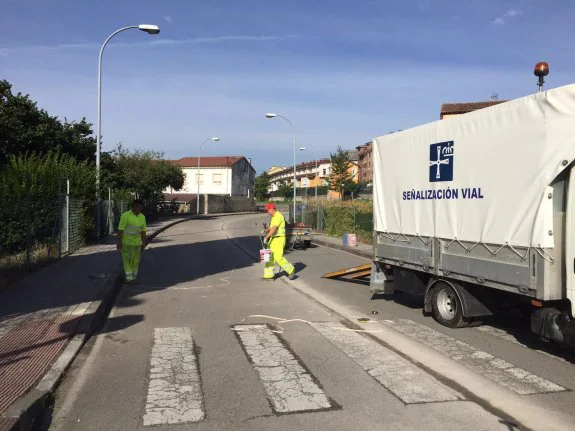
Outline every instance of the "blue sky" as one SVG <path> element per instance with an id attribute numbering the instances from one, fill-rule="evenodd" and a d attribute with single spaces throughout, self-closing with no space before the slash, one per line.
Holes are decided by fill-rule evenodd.
<path id="1" fill-rule="evenodd" d="M 131 24 L 152 23 L 161 26 L 161 34 L 153 37 L 134 29 L 120 34 L 109 44 L 104 56 L 103 100 L 103 135 L 105 151 L 121 141 L 126 147 L 160 149 L 170 158 L 196 155 L 199 143 L 209 136 L 222 136 L 221 143 L 204 145 L 204 155 L 244 155 L 252 158 L 258 172 L 272 165 L 290 165 L 292 160 L 291 133 L 287 122 L 264 119 L 265 112 L 278 112 L 293 120 L 298 132 L 298 145 L 313 149 L 318 157 L 327 156 L 339 145 L 350 149 L 382 134 L 438 119 L 440 104 L 447 102 L 488 100 L 494 92 L 502 99 L 519 97 L 536 91 L 536 79 L 531 72 L 535 63 L 543 60 L 551 63 L 547 89 L 572 83 L 575 70 L 575 1 L 495 0 L 357 0 L 353 1 L 255 0 L 152 0 L 140 1 L 4 0 L 0 26 L 0 77 L 13 83 L 14 89 L 28 94 L 50 113 L 73 120 L 85 116 L 91 123 L 96 121 L 97 61 L 100 44 L 115 29 Z M 297 153 L 300 161 L 314 156 Z"/>

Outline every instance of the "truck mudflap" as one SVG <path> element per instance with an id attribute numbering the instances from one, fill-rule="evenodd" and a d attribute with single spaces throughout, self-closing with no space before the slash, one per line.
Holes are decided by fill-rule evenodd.
<path id="1" fill-rule="evenodd" d="M 570 319 L 568 315 L 555 308 L 542 308 L 533 312 L 531 316 L 531 331 L 535 334 L 539 336 L 542 341 L 552 341 L 567 346 L 575 348 L 575 320 Z"/>
<path id="2" fill-rule="evenodd" d="M 370 293 L 374 295 L 390 295 L 394 293 L 393 277 L 393 273 L 390 267 L 383 264 L 377 261 L 373 261 L 371 265 L 370 284 Z"/>

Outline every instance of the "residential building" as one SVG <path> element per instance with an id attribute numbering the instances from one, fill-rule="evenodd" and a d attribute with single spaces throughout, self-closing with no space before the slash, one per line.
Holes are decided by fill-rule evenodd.
<path id="1" fill-rule="evenodd" d="M 328 186 L 331 173 L 331 160 L 326 158 L 317 160 L 317 169 L 315 160 L 301 163 L 296 166 L 296 188 L 313 188 L 316 186 Z M 274 167 L 267 170 L 270 177 L 270 183 L 268 191 L 271 193 L 278 190 L 282 183 L 286 183 L 292 186 L 294 177 L 293 166 L 277 169 Z M 349 172 L 352 176 L 354 182 L 359 182 L 358 152 L 354 150 L 348 151 L 350 162 Z M 339 198 L 339 194 L 329 190 L 328 197 L 334 199 Z"/>
<path id="2" fill-rule="evenodd" d="M 331 163 L 329 159 L 317 160 L 317 170 L 315 160 L 302 163 L 296 165 L 296 177 L 297 183 L 296 187 L 300 188 L 311 187 L 326 185 L 330 174 Z M 292 166 L 284 168 L 278 169 L 274 167 L 267 170 L 270 177 L 270 181 L 269 192 L 277 191 L 282 183 L 286 183 L 293 185 L 294 172 Z"/>
<path id="3" fill-rule="evenodd" d="M 208 157 L 200 157 L 200 170 L 199 174 L 200 194 L 205 194 L 235 196 L 243 196 L 252 197 L 254 188 L 255 176 L 255 170 L 252 166 L 249 160 L 242 156 L 230 156 Z M 175 191 L 170 188 L 164 191 L 167 200 L 170 200 L 170 195 L 189 195 L 190 199 L 195 198 L 198 187 L 198 157 L 185 157 L 181 159 L 169 161 L 173 164 L 182 168 L 185 176 L 184 186 L 181 190 Z"/>
<path id="4" fill-rule="evenodd" d="M 368 142 L 357 147 L 356 147 L 358 155 L 358 167 L 359 171 L 358 178 L 359 182 L 371 183 L 373 178 L 372 171 L 373 173 L 372 158 L 372 142 Z"/>
<path id="5" fill-rule="evenodd" d="M 284 170 L 285 169 L 287 168 L 283 167 L 277 166 L 273 166 L 267 170 L 266 173 L 271 176 L 272 175 L 279 172 Z"/>
<path id="6" fill-rule="evenodd" d="M 296 171 L 297 187 L 315 187 L 316 182 L 318 186 L 326 185 L 330 174 L 331 163 L 329 159 L 317 160 L 317 171 L 316 168 L 316 161 L 305 162 L 296 165 Z M 289 184 L 293 184 L 293 179 L 294 175 L 293 170 L 293 166 L 273 170 L 271 169 L 267 171 L 270 175 L 270 191 L 276 191 L 282 183 L 286 182 Z"/>
<path id="7" fill-rule="evenodd" d="M 457 103 L 450 103 L 442 104 L 440 114 L 440 119 L 444 119 L 460 115 L 481 109 L 489 107 L 503 103 L 508 100 L 492 100 L 490 101 L 479 102 Z"/>

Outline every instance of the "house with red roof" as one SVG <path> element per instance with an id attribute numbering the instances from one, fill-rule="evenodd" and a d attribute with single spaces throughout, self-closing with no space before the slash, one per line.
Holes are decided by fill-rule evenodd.
<path id="1" fill-rule="evenodd" d="M 475 111 L 481 109 L 487 108 L 503 103 L 507 102 L 507 100 L 493 100 L 489 101 L 477 102 L 453 103 L 446 103 L 442 104 L 440 112 L 440 118 L 441 120 Z"/>
<path id="2" fill-rule="evenodd" d="M 195 199 L 198 189 L 198 179 L 201 195 L 208 194 L 212 195 L 253 197 L 255 177 L 255 170 L 252 166 L 250 160 L 242 156 L 223 156 L 211 157 L 200 157 L 200 167 L 198 172 L 198 157 L 185 157 L 178 160 L 171 160 L 170 163 L 181 167 L 185 176 L 184 186 L 181 190 L 175 191 L 170 188 L 164 191 L 165 200 L 169 201 L 188 202 Z"/>

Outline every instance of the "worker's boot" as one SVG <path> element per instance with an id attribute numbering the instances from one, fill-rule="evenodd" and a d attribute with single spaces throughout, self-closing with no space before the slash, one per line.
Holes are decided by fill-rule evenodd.
<path id="1" fill-rule="evenodd" d="M 288 275 L 289 280 L 294 280 L 296 275 L 296 273 L 295 269 L 289 274 Z"/>

